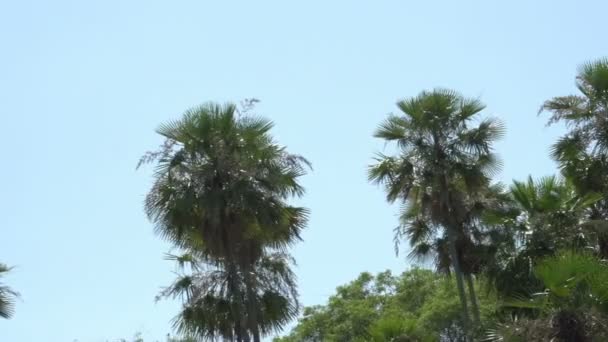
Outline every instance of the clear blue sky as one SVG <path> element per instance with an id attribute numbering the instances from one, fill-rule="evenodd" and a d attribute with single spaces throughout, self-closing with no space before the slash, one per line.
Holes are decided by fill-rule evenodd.
<path id="1" fill-rule="evenodd" d="M 36 1 L 2 1 L 0 9 L 0 108 L 1 122 L 0 215 L 1 219 L 0 260 L 18 267 L 6 281 L 23 294 L 14 319 L 0 322 L 0 341 L 94 342 L 143 332 L 145 337 L 161 337 L 171 330 L 168 321 L 177 311 L 177 302 L 153 303 L 159 288 L 171 282 L 173 267 L 162 258 L 169 247 L 155 236 L 142 211 L 142 201 L 150 183 L 150 172 L 134 170 L 139 157 L 162 142 L 153 131 L 160 122 L 179 117 L 185 109 L 208 100 L 224 101 L 255 97 L 263 100 L 257 111 L 276 122 L 275 136 L 293 152 L 303 154 L 313 162 L 315 171 L 304 179 L 309 194 L 301 201 L 313 211 L 305 241 L 294 249 L 303 304 L 323 303 L 336 286 L 353 279 L 360 271 L 403 270 L 409 263 L 393 253 L 392 230 L 396 223 L 395 209 L 385 204 L 382 192 L 366 182 L 366 169 L 373 152 L 384 147 L 370 135 L 398 99 L 437 86 L 454 88 L 469 96 L 480 96 L 488 106 L 487 113 L 503 118 L 509 129 L 507 138 L 497 147 L 505 162 L 501 180 L 554 173 L 555 168 L 546 151 L 560 129 L 544 127 L 545 118 L 535 116 L 543 99 L 574 92 L 573 79 L 578 63 L 608 54 L 606 35 L 607 1 L 592 1 L 366 1 Z"/>

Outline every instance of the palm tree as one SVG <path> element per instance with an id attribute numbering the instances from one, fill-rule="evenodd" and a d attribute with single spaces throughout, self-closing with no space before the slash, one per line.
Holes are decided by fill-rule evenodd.
<path id="1" fill-rule="evenodd" d="M 507 297 L 531 291 L 538 291 L 541 285 L 532 274 L 535 263 L 544 257 L 554 255 L 559 249 L 570 248 L 593 250 L 599 254 L 601 249 L 601 233 L 596 228 L 598 222 L 588 221 L 590 210 L 603 197 L 595 193 L 579 195 L 571 182 L 554 176 L 548 176 L 536 180 L 530 177 L 524 182 L 515 180 L 508 193 L 509 197 L 503 200 L 503 206 L 485 213 L 484 224 L 491 228 L 493 244 L 500 245 L 499 251 L 491 263 L 491 267 L 486 270 L 486 274 L 492 281 L 498 292 Z"/>
<path id="2" fill-rule="evenodd" d="M 564 251 L 542 260 L 534 267 L 534 273 L 544 286 L 544 291 L 535 294 L 529 299 L 518 299 L 507 301 L 506 306 L 538 310 L 541 314 L 550 316 L 550 326 L 551 336 L 544 336 L 548 339 L 556 339 L 560 341 L 591 341 L 590 336 L 599 337 L 601 332 L 604 338 L 608 337 L 605 333 L 608 329 L 608 268 L 605 263 L 590 254 L 568 251 Z"/>
<path id="3" fill-rule="evenodd" d="M 0 283 L 0 317 L 7 319 L 11 318 L 13 316 L 14 312 L 15 299 L 19 297 L 18 293 L 7 286 Z M 0 264 L 0 279 L 6 274 L 11 271 L 12 268 L 7 266 L 4 264 Z"/>
<path id="4" fill-rule="evenodd" d="M 564 144 L 555 144 L 554 157 L 569 157 L 571 151 L 567 147 L 576 145 L 580 142 L 584 144 L 583 152 L 587 152 L 594 156 L 607 155 L 608 151 L 608 57 L 591 62 L 586 63 L 579 67 L 579 71 L 576 80 L 576 86 L 582 95 L 573 95 L 557 97 L 547 101 L 541 106 L 541 111 L 549 111 L 553 113 L 549 120 L 549 124 L 565 121 L 567 126 L 571 128 L 569 134 L 563 137 Z"/>
<path id="5" fill-rule="evenodd" d="M 594 241 L 581 241 L 582 238 L 588 240 L 591 236 L 585 230 L 588 225 L 584 223 L 592 206 L 603 198 L 601 194 L 589 192 L 580 196 L 570 180 L 563 180 L 553 176 L 548 176 L 535 181 L 531 176 L 526 182 L 515 181 L 510 191 L 515 205 L 520 211 L 517 222 L 523 234 L 521 237 L 534 244 L 538 250 L 546 250 L 553 254 L 559 248 L 574 247 L 576 243 L 586 246 L 595 245 Z"/>
<path id="6" fill-rule="evenodd" d="M 468 329 L 469 315 L 462 270 L 457 247 L 459 237 L 465 233 L 462 225 L 467 215 L 466 197 L 481 191 L 489 186 L 491 176 L 500 166 L 497 157 L 493 154 L 491 144 L 503 135 L 505 129 L 498 121 L 491 119 L 482 120 L 476 127 L 471 127 L 471 121 L 486 107 L 477 99 L 466 99 L 456 92 L 448 90 L 437 89 L 429 92 L 425 91 L 415 97 L 398 102 L 401 115 L 392 115 L 380 125 L 374 136 L 397 144 L 398 154 L 394 156 L 379 154 L 374 165 L 369 168 L 369 180 L 385 186 L 388 202 L 400 201 L 406 204 L 407 211 L 416 213 L 416 217 L 412 217 L 401 224 L 407 225 L 423 222 L 428 225 L 442 228 L 447 239 L 451 263 L 456 279 L 459 295 L 463 309 L 464 329 Z"/>
<path id="7" fill-rule="evenodd" d="M 237 332 L 237 339 L 252 336 L 255 342 L 260 340 L 260 319 L 257 315 L 254 271 L 256 263 L 266 254 L 266 250 L 282 251 L 292 243 L 299 240 L 301 230 L 305 227 L 308 212 L 305 208 L 292 206 L 286 202 L 290 197 L 303 195 L 304 191 L 298 180 L 304 175 L 309 164 L 304 158 L 289 153 L 275 142 L 269 133 L 273 125 L 271 121 L 240 112 L 234 104 L 221 105 L 208 103 L 185 113 L 182 119 L 161 125 L 157 132 L 167 139 L 158 151 L 146 154 L 139 163 L 156 162 L 155 181 L 145 201 L 145 208 L 149 218 L 155 223 L 157 233 L 178 247 L 189 251 L 195 250 L 207 260 L 219 265 L 230 274 L 230 287 L 236 297 L 247 297 L 248 308 L 241 303 L 232 307 L 232 315 L 243 318 Z"/>
<path id="8" fill-rule="evenodd" d="M 608 59 L 604 58 L 584 64 L 580 67 L 576 80 L 576 84 L 581 94 L 557 97 L 547 101 L 541 106 L 541 111 L 550 111 L 552 115 L 549 120 L 549 124 L 564 122 L 569 129 L 568 133 L 559 139 L 553 147 L 552 156 L 560 165 L 565 176 L 571 179 L 581 193 L 598 192 L 608 195 L 608 130 Z M 608 203 L 606 199 L 597 203 L 594 212 L 594 219 L 608 219 Z"/>

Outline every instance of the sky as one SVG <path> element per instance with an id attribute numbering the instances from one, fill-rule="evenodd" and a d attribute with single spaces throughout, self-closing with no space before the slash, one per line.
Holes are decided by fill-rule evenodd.
<path id="1" fill-rule="evenodd" d="M 239 101 L 245 98 L 261 99 L 256 111 L 275 122 L 274 136 L 292 152 L 304 155 L 313 163 L 314 171 L 303 179 L 308 194 L 297 202 L 310 208 L 312 215 L 302 243 L 293 248 L 302 303 L 308 305 L 323 303 L 338 285 L 351 281 L 362 271 L 378 272 L 388 268 L 399 273 L 412 265 L 405 257 L 394 254 L 392 231 L 397 222 L 397 207 L 388 205 L 381 190 L 366 182 L 366 168 L 375 152 L 385 147 L 371 135 L 386 115 L 396 110 L 395 101 L 435 87 L 453 88 L 488 105 L 484 115 L 499 117 L 508 127 L 508 136 L 495 146 L 505 165 L 498 181 L 553 174 L 557 168 L 548 157 L 549 147 L 562 130 L 545 126 L 546 116 L 536 116 L 544 99 L 575 92 L 574 81 L 577 64 L 608 55 L 605 20 L 608 3 L 600 0 L 424 1 L 117 1 L 0 1 L 0 154 L 4 161 L 0 171 L 0 261 L 16 267 L 4 282 L 22 293 L 14 319 L 0 321 L 0 341 L 15 342 L 101 342 L 142 332 L 145 339 L 161 338 L 171 331 L 170 321 L 180 304 L 173 301 L 154 302 L 155 295 L 175 277 L 173 265 L 162 258 L 170 247 L 156 236 L 142 209 L 143 199 L 152 182 L 150 169 L 134 170 L 140 156 L 163 142 L 154 130 L 160 123 L 177 118 L 187 109 L 207 101 Z"/>

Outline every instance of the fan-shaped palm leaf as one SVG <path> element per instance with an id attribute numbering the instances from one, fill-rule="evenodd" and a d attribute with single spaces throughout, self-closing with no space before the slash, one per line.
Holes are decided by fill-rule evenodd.
<path id="1" fill-rule="evenodd" d="M 19 297 L 18 293 L 7 286 L 0 283 L 0 317 L 7 319 L 12 317 L 14 313 L 15 300 Z M 6 274 L 11 271 L 12 268 L 7 266 L 3 264 L 0 264 L 0 279 Z"/>

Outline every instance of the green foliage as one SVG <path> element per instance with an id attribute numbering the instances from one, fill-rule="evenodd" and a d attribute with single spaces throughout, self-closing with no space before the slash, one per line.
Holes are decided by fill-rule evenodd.
<path id="1" fill-rule="evenodd" d="M 606 155 L 608 151 L 608 122 L 606 118 L 608 107 L 608 59 L 605 58 L 583 64 L 579 69 L 576 79 L 577 87 L 581 94 L 558 97 L 546 101 L 541 109 L 552 112 L 549 123 L 564 122 L 571 128 L 571 135 L 562 138 L 572 142 L 580 141 L 585 144 L 587 148 L 578 152 L 582 153 L 587 152 L 594 156 Z M 570 157 L 568 151 L 576 152 L 568 149 L 559 149 L 562 145 L 556 144 L 554 150 L 554 155 L 560 161 L 567 161 L 558 157 Z"/>
<path id="2" fill-rule="evenodd" d="M 549 124 L 560 122 L 567 124 L 568 132 L 553 145 L 551 155 L 559 163 L 564 180 L 550 176 L 535 181 L 531 177 L 525 182 L 515 182 L 510 191 L 510 198 L 501 209 L 488 213 L 486 223 L 496 231 L 504 230 L 502 245 L 507 247 L 497 254 L 496 262 L 486 272 L 498 292 L 508 299 L 505 306 L 514 309 L 515 319 L 505 320 L 488 333 L 488 341 L 608 341 L 607 291 L 608 269 L 603 259 L 608 257 L 608 111 L 608 59 L 603 59 L 581 65 L 575 82 L 581 94 L 558 97 L 546 101 L 540 110 L 552 112 Z"/>
<path id="3" fill-rule="evenodd" d="M 147 154 L 141 161 L 156 163 L 155 182 L 145 201 L 145 208 L 150 220 L 156 224 L 157 233 L 179 247 L 188 248 L 194 246 L 208 257 L 237 259 L 245 254 L 254 255 L 250 260 L 236 260 L 243 263 L 252 262 L 265 246 L 284 248 L 297 240 L 306 222 L 307 209 L 289 206 L 286 202 L 289 197 L 302 195 L 304 191 L 297 179 L 306 173 L 307 161 L 299 156 L 290 154 L 273 140 L 269 133 L 273 123 L 267 120 L 251 116 L 239 116 L 235 104 L 221 105 L 210 103 L 184 113 L 183 119 L 164 124 L 159 127 L 158 132 L 167 139 L 159 151 Z"/>
<path id="4" fill-rule="evenodd" d="M 477 114 L 485 108 L 477 99 L 466 99 L 454 91 L 438 89 L 430 92 L 423 92 L 416 97 L 401 101 L 397 105 L 401 111 L 401 116 L 392 115 L 379 126 L 374 136 L 396 144 L 399 148 L 397 156 L 378 155 L 375 164 L 369 168 L 369 180 L 385 187 L 388 201 L 409 200 L 412 205 L 417 205 L 428 214 L 433 223 L 443 224 L 440 210 L 446 210 L 440 207 L 438 197 L 440 190 L 439 184 L 447 177 L 451 191 L 466 185 L 466 190 L 473 190 L 484 184 L 488 177 L 500 167 L 497 157 L 492 153 L 491 143 L 504 135 L 504 127 L 499 121 L 492 119 L 485 119 L 475 127 L 470 127 Z M 460 187 L 455 187 L 460 182 Z"/>
<path id="5" fill-rule="evenodd" d="M 572 183 L 554 176 L 534 180 L 531 176 L 526 182 L 514 181 L 501 207 L 485 214 L 486 225 L 491 227 L 489 237 L 494 240 L 493 244 L 500 246 L 491 265 L 484 272 L 492 280 L 492 284 L 499 293 L 507 297 L 519 294 L 540 291 L 540 284 L 533 274 L 533 268 L 537 260 L 555 254 L 558 250 L 566 248 L 579 248 L 600 251 L 601 237 L 589 223 L 589 212 L 602 197 L 596 193 L 578 194 Z"/>
<path id="6" fill-rule="evenodd" d="M 487 337 L 489 341 L 509 341 L 544 340 L 555 339 L 559 341 L 605 341 L 608 335 L 608 266 L 602 261 L 598 260 L 596 256 L 586 253 L 566 251 L 539 261 L 534 270 L 534 275 L 544 284 L 545 290 L 535 294 L 530 299 L 514 299 L 507 301 L 504 305 L 512 307 L 537 310 L 539 314 L 536 319 L 525 319 L 499 324 L 496 329 L 490 330 Z"/>
<path id="7" fill-rule="evenodd" d="M 338 287 L 335 295 L 331 296 L 326 305 L 305 308 L 304 313 L 298 324 L 288 336 L 274 340 L 278 342 L 305 341 L 451 341 L 461 341 L 463 334 L 459 299 L 452 279 L 428 270 L 414 269 L 403 273 L 401 276 L 393 276 L 389 271 L 373 276 L 368 273 L 363 273 L 355 280 L 347 285 Z M 480 299 L 483 317 L 489 319 L 493 317 L 496 300 L 484 292 Z"/>
<path id="8" fill-rule="evenodd" d="M 591 308 L 608 313 L 608 266 L 591 254 L 570 251 L 566 251 L 544 259 L 539 262 L 534 269 L 534 274 L 543 284 L 545 288 L 543 292 L 535 294 L 531 300 L 523 301 L 509 301 L 506 305 L 521 307 L 526 307 L 545 311 L 557 308 L 564 310 L 573 310 Z"/>
<path id="9" fill-rule="evenodd" d="M 211 268 L 203 262 L 195 259 L 191 256 L 180 256 L 173 259 L 189 259 L 189 269 L 193 270 L 190 274 L 182 272 L 173 284 L 162 291 L 160 297 L 180 298 L 184 304 L 183 309 L 174 320 L 174 328 L 181 334 L 212 338 L 217 334 L 232 336 L 235 321 L 248 320 L 251 314 L 255 314 L 260 331 L 264 334 L 269 334 L 276 331 L 296 317 L 298 310 L 298 306 L 295 277 L 289 266 L 291 259 L 288 255 L 276 253 L 261 257 L 252 269 L 256 285 L 253 292 L 255 306 L 250 310 L 239 312 L 240 307 L 248 308 L 252 298 L 247 293 L 246 283 L 242 281 L 235 282 L 232 278 L 236 276 L 242 279 L 246 276 L 239 273 L 235 274 L 221 267 Z M 237 290 L 230 286 L 238 286 Z"/>

